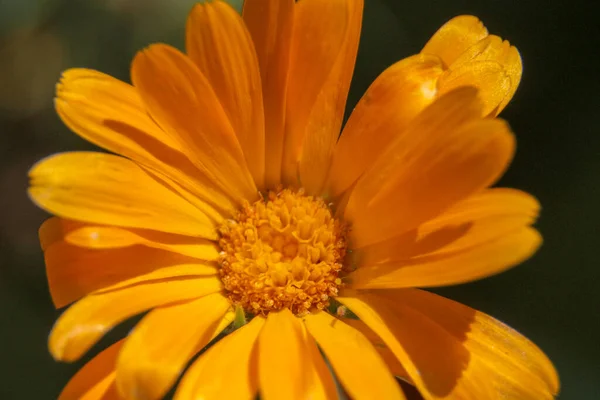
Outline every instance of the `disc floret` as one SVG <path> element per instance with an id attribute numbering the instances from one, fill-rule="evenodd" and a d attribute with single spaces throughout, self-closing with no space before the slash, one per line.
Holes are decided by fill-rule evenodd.
<path id="1" fill-rule="evenodd" d="M 346 248 L 345 226 L 332 216 L 331 211 L 321 198 L 305 195 L 302 190 L 296 191 L 286 189 L 278 192 L 269 192 L 266 198 L 251 204 L 245 204 L 234 220 L 227 220 L 220 228 L 220 274 L 226 294 L 233 303 L 254 314 L 266 314 L 271 311 L 287 308 L 297 315 L 302 315 L 314 309 L 320 310 L 328 306 L 330 297 L 336 296 L 341 285 L 340 273 Z"/>

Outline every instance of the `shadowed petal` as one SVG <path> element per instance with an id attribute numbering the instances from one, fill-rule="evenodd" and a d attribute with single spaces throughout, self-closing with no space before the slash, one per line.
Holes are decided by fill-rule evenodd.
<path id="1" fill-rule="evenodd" d="M 116 360 L 125 340 L 121 340 L 101 352 L 85 365 L 72 377 L 59 396 L 57 400 L 116 400 L 120 399 L 115 383 L 116 372 L 115 371 Z"/>
<path id="2" fill-rule="evenodd" d="M 295 5 L 294 24 L 290 53 L 290 66 L 286 107 L 286 125 L 283 152 L 282 173 L 282 182 L 286 185 L 298 186 L 298 163 L 310 113 L 332 70 L 346 38 L 348 27 L 351 0 L 303 0 Z"/>
<path id="3" fill-rule="evenodd" d="M 217 212 L 230 213 L 235 209 L 235 204 L 191 163 L 180 144 L 157 125 L 148 114 L 137 90 L 132 86 L 100 72 L 86 69 L 70 69 L 64 72 L 58 85 L 55 103 L 56 111 L 66 125 L 83 138 L 105 149 L 128 158 L 166 176 L 181 185 L 195 197 L 196 204 L 209 215 Z"/>
<path id="4" fill-rule="evenodd" d="M 363 0 L 348 2 L 349 9 L 348 14 L 349 19 L 343 44 L 334 65 L 313 106 L 307 123 L 306 132 L 299 161 L 299 172 L 301 184 L 308 194 L 320 195 L 328 173 L 332 153 L 340 132 L 344 115 L 348 92 L 354 68 L 360 35 L 363 12 Z"/>
<path id="5" fill-rule="evenodd" d="M 144 282 L 127 288 L 89 295 L 72 306 L 61 315 L 55 324 L 49 338 L 49 345 L 50 351 L 55 359 L 63 361 L 73 361 L 79 358 L 107 332 L 119 323 L 130 317 L 154 307 L 196 298 L 212 293 L 218 292 L 221 288 L 220 280 L 214 277 L 192 278 L 173 280 Z"/>
<path id="6" fill-rule="evenodd" d="M 265 186 L 272 189 L 281 183 L 281 166 L 283 150 L 286 98 L 289 69 L 291 41 L 294 19 L 295 0 L 245 0 L 243 8 L 243 19 L 252 38 L 257 55 L 261 78 L 265 118 Z"/>
<path id="7" fill-rule="evenodd" d="M 387 69 L 372 83 L 353 111 L 334 149 L 326 193 L 334 197 L 339 196 L 353 184 L 383 153 L 390 145 L 406 128 L 412 119 L 417 115 L 436 98 L 438 77 L 443 73 L 442 65 L 437 57 L 424 55 L 416 55 L 398 62 Z"/>
<path id="8" fill-rule="evenodd" d="M 546 357 L 535 345 L 512 329 L 488 316 L 460 304 L 420 290 L 403 290 L 347 293 L 352 296 L 339 298 L 382 338 L 398 358 L 420 391 L 426 398 L 437 399 L 469 398 L 552 399 L 558 390 L 558 380 L 554 368 Z"/>
<path id="9" fill-rule="evenodd" d="M 220 1 L 195 5 L 189 16 L 186 31 L 186 47 L 188 56 L 194 61 L 213 89 L 230 121 L 244 154 L 247 165 L 259 189 L 264 189 L 265 147 L 264 116 L 260 74 L 252 40 L 239 14 L 227 3 Z"/>
<path id="10" fill-rule="evenodd" d="M 246 165 L 243 153 L 231 124 L 208 80 L 190 59 L 172 47 L 160 44 L 155 44 L 138 53 L 133 61 L 131 69 L 132 82 L 138 90 L 145 105 L 153 119 L 172 137 L 178 141 L 190 159 L 200 171 L 240 204 L 245 200 L 254 200 L 257 196 L 256 188 Z"/>
<path id="11" fill-rule="evenodd" d="M 29 191 L 30 197 L 40 207 L 58 216 L 92 223 L 105 224 L 136 228 L 150 229 L 213 239 L 217 237 L 215 221 L 209 216 L 167 187 L 155 176 L 146 171 L 133 162 L 122 157 L 102 153 L 88 152 L 73 152 L 51 156 L 35 164 L 29 172 L 31 183 Z"/>
<path id="12" fill-rule="evenodd" d="M 514 152 L 515 140 L 506 123 L 500 120 L 480 119 L 481 107 L 474 89 L 465 87 L 453 91 L 443 96 L 422 112 L 380 157 L 360 179 L 352 191 L 344 215 L 354 225 L 350 236 L 354 246 L 360 247 L 382 241 L 411 230 L 460 201 L 494 183 L 502 174 L 511 160 Z"/>
<path id="13" fill-rule="evenodd" d="M 369 399 L 405 399 L 400 389 L 387 367 L 370 342 L 363 334 L 336 318 L 324 312 L 318 312 L 305 316 L 304 320 L 309 332 L 315 339 L 327 357 L 340 381 L 351 397 L 356 400 Z"/>
<path id="14" fill-rule="evenodd" d="M 534 228 L 524 227 L 504 236 L 474 247 L 454 252 L 444 253 L 437 257 L 393 262 L 371 266 L 363 266 L 349 275 L 348 280 L 348 287 L 357 288 L 387 288 L 430 287 L 443 286 L 468 282 L 493 275 L 515 266 L 532 256 L 542 243 L 542 238 Z"/>

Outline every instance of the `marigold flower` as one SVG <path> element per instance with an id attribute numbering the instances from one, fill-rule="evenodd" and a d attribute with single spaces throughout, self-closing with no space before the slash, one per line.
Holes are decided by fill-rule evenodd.
<path id="1" fill-rule="evenodd" d="M 518 50 L 487 32 L 476 17 L 460 16 L 445 24 L 418 54 L 390 66 L 370 87 L 339 134 L 358 45 L 363 0 L 246 0 L 242 17 L 221 0 L 195 6 L 188 18 L 185 55 L 167 45 L 155 44 L 137 54 L 131 68 L 132 86 L 91 69 L 66 70 L 57 88 L 56 109 L 65 124 L 82 137 L 114 154 L 77 152 L 54 155 L 32 167 L 30 196 L 39 206 L 56 215 L 39 228 L 51 294 L 57 308 L 73 304 L 60 316 L 49 337 L 49 349 L 56 360 L 76 361 L 108 331 L 131 316 L 150 310 L 128 336 L 102 352 L 76 374 L 61 394 L 61 399 L 157 399 L 165 396 L 191 361 L 176 391 L 175 399 L 252 399 L 259 393 L 265 399 L 336 398 L 336 385 L 324 356 L 344 389 L 354 399 L 404 399 L 394 375 L 414 384 L 426 399 L 474 398 L 552 399 L 559 389 L 558 377 L 550 361 L 533 343 L 492 317 L 418 288 L 462 283 L 501 272 L 534 254 L 542 239 L 533 227 L 540 208 L 534 197 L 514 189 L 490 188 L 511 162 L 516 142 L 506 123 L 496 117 L 514 94 L 522 72 Z"/>

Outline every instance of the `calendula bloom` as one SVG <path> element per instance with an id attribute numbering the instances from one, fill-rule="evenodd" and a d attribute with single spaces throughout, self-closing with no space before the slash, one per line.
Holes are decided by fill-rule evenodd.
<path id="1" fill-rule="evenodd" d="M 352 399 L 404 399 L 394 375 L 414 384 L 426 399 L 551 399 L 560 386 L 553 365 L 533 343 L 492 317 L 418 288 L 457 284 L 498 273 L 533 255 L 542 239 L 532 226 L 540 208 L 534 197 L 515 189 L 489 188 L 501 176 L 514 154 L 515 140 L 506 123 L 496 117 L 514 94 L 522 74 L 518 50 L 489 33 L 475 17 L 463 16 L 451 20 L 435 34 L 420 53 L 390 66 L 370 87 L 339 134 L 359 40 L 363 4 L 361 0 L 246 0 L 242 17 L 221 0 L 195 6 L 188 19 L 185 55 L 168 45 L 155 44 L 137 54 L 131 68 L 132 86 L 93 70 L 75 69 L 65 72 L 57 88 L 56 108 L 63 121 L 80 136 L 115 154 L 80 152 L 53 155 L 32 167 L 30 195 L 37 204 L 55 215 L 40 228 L 51 295 L 57 308 L 73 304 L 60 317 L 49 336 L 49 349 L 56 360 L 76 361 L 108 331 L 127 318 L 149 310 L 128 336 L 102 352 L 79 371 L 62 392 L 61 399 L 157 399 L 165 396 L 183 372 L 175 399 L 276 399 L 337 398 L 334 374 Z"/>

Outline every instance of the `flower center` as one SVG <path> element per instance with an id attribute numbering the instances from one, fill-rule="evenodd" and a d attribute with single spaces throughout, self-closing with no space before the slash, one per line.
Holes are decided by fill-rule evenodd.
<path id="1" fill-rule="evenodd" d="M 251 313 L 264 315 L 271 311 L 287 308 L 297 315 L 302 315 L 313 309 L 323 309 L 329 305 L 329 297 L 337 295 L 341 280 L 338 276 L 342 268 L 342 261 L 346 251 L 345 226 L 333 217 L 330 210 L 322 199 L 304 195 L 302 190 L 296 192 L 286 189 L 279 192 L 269 192 L 268 197 L 253 204 L 246 204 L 234 220 L 228 220 L 220 228 L 221 237 L 219 243 L 221 248 L 220 275 L 227 295 L 231 301 Z"/>

